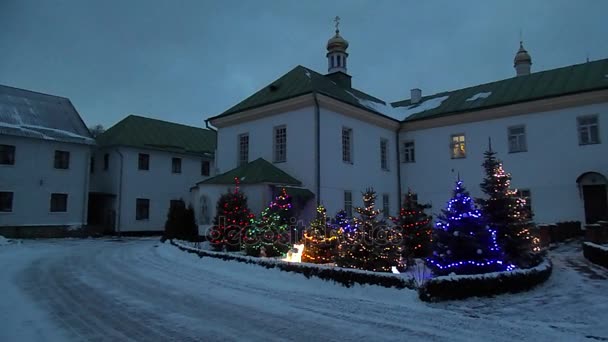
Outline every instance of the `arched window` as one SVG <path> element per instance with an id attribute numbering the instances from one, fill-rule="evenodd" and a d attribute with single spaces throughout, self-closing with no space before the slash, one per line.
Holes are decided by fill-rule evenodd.
<path id="1" fill-rule="evenodd" d="M 211 223 L 209 208 L 209 201 L 207 196 L 203 195 L 202 195 L 200 199 L 201 212 L 200 213 L 201 215 L 199 220 L 201 225 L 207 225 Z"/>

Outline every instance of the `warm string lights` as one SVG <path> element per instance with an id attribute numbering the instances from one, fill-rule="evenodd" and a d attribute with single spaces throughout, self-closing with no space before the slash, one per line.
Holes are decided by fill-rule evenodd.
<path id="1" fill-rule="evenodd" d="M 247 204 L 247 199 L 243 193 L 239 191 L 239 183 L 238 178 L 235 178 L 235 187 L 234 191 L 223 194 L 218 201 L 216 209 L 216 214 L 213 227 L 210 233 L 209 240 L 214 249 L 221 250 L 237 251 L 241 249 L 245 233 L 248 228 L 255 224 L 255 217 L 250 211 Z"/>
<path id="2" fill-rule="evenodd" d="M 330 236 L 332 231 L 330 223 L 328 220 L 325 207 L 319 204 L 316 211 L 316 218 L 310 223 L 309 227 L 304 233 L 304 243 L 305 249 L 302 255 L 302 261 L 321 264 L 332 263 L 334 259 L 337 246 L 337 236 Z"/>
<path id="3" fill-rule="evenodd" d="M 399 230 L 400 228 L 403 238 L 403 242 L 402 246 L 403 256 L 407 261 L 408 265 L 413 263 L 413 259 L 427 257 L 430 251 L 432 236 L 431 217 L 427 215 L 424 211 L 430 207 L 430 205 L 424 205 L 417 203 L 416 194 L 408 190 L 398 217 L 392 217 L 390 218 Z"/>

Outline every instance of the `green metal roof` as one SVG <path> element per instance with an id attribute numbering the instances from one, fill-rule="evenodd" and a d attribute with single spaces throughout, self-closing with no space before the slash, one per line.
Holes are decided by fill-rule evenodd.
<path id="1" fill-rule="evenodd" d="M 135 115 L 130 115 L 119 122 L 97 137 L 97 143 L 101 146 L 126 146 L 144 148 L 149 148 L 175 152 L 202 154 L 214 154 L 216 146 L 216 132 L 212 130 L 183 125 Z"/>
<path id="2" fill-rule="evenodd" d="M 305 67 L 299 65 L 270 84 L 221 114 L 210 119 L 213 119 L 226 116 L 250 109 L 285 100 L 299 96 L 315 92 L 319 93 L 375 113 L 396 120 L 369 106 L 365 106 L 361 101 L 370 101 L 382 106 L 386 104 L 384 101 L 356 89 L 342 86 L 333 81 L 328 77 Z"/>
<path id="3" fill-rule="evenodd" d="M 198 184 L 235 184 L 235 178 L 239 178 L 241 184 L 256 184 L 265 183 L 285 185 L 293 185 L 300 186 L 301 182 L 288 174 L 271 163 L 262 158 L 259 158 L 255 160 L 231 170 L 200 182 Z"/>
<path id="4" fill-rule="evenodd" d="M 411 106 L 411 99 L 392 103 L 393 107 L 400 107 L 416 113 L 408 116 L 405 121 L 421 120 L 501 106 L 517 103 L 608 88 L 608 59 L 599 60 L 530 74 L 457 90 L 445 92 L 423 97 L 417 105 Z M 417 112 L 416 108 L 424 106 L 426 101 L 443 97 L 448 96 L 439 106 L 426 106 L 431 108 Z M 478 93 L 486 96 L 479 97 Z M 478 95 L 476 100 L 471 99 Z"/>

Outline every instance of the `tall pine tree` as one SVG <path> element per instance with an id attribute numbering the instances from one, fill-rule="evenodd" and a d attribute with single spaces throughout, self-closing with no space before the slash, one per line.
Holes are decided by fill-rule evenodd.
<path id="1" fill-rule="evenodd" d="M 422 204 L 418 203 L 416 194 L 408 190 L 398 217 L 390 217 L 393 222 L 401 231 L 403 238 L 403 254 L 408 266 L 412 264 L 414 258 L 424 258 L 430 256 L 432 235 L 431 217 L 425 213 L 425 210 L 430 208 L 431 206 L 427 204 Z"/>
<path id="2" fill-rule="evenodd" d="M 506 260 L 521 267 L 531 267 L 538 263 L 540 249 L 538 237 L 534 236 L 532 232 L 533 225 L 531 212 L 527 207 L 524 199 L 519 196 L 517 190 L 510 189 L 511 175 L 504 170 L 501 161 L 497 159 L 490 143 L 489 148 L 484 154 L 484 161 L 483 166 L 485 173 L 485 177 L 480 186 L 487 198 L 481 198 L 477 200 L 485 216 L 497 233 L 497 239 L 505 254 Z"/>
<path id="3" fill-rule="evenodd" d="M 219 198 L 216 208 L 216 214 L 214 219 L 213 226 L 208 235 L 208 239 L 213 249 L 218 250 L 238 251 L 241 250 L 245 232 L 254 221 L 255 216 L 253 215 L 248 207 L 246 196 L 240 191 L 238 179 L 235 179 L 236 186 L 233 191 L 230 190 Z"/>
<path id="4" fill-rule="evenodd" d="M 372 189 L 368 189 L 363 195 L 363 199 L 364 207 L 359 207 L 355 209 L 359 216 L 355 218 L 355 229 L 351 234 L 345 233 L 340 235 L 340 243 L 338 247 L 338 255 L 336 259 L 338 266 L 352 268 L 374 271 L 385 272 L 390 272 L 393 266 L 401 266 L 402 238 L 401 234 L 397 228 L 387 226 L 385 221 L 377 219 L 381 211 L 375 209 L 376 193 Z"/>
<path id="5" fill-rule="evenodd" d="M 513 269 L 511 265 L 507 265 L 502 258 L 502 253 L 496 241 L 496 232 L 488 226 L 480 211 L 476 208 L 469 194 L 462 184 L 462 181 L 458 180 L 451 199 L 448 203 L 446 209 L 442 210 L 442 214 L 438 216 L 433 239 L 433 254 L 426 262 L 436 275 L 443 275 L 452 273 L 459 274 L 475 274 L 507 270 Z"/>

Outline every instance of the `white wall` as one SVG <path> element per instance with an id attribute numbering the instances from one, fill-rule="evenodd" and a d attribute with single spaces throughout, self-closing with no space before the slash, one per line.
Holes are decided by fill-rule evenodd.
<path id="1" fill-rule="evenodd" d="M 373 187 L 377 194 L 376 208 L 382 209 L 382 194 L 389 194 L 389 214 L 396 215 L 398 210 L 397 159 L 396 134 L 394 130 L 384 128 L 341 114 L 321 108 L 321 123 L 320 127 L 321 135 L 321 194 L 322 204 L 326 207 L 328 215 L 333 217 L 337 211 L 344 208 L 344 190 L 352 191 L 353 207 L 363 206 L 361 193 L 368 187 Z M 342 127 L 352 128 L 353 136 L 353 164 L 343 162 L 342 155 Z M 380 138 L 388 139 L 388 171 L 381 169 L 380 150 Z"/>
<path id="2" fill-rule="evenodd" d="M 439 213 L 449 199 L 458 173 L 472 196 L 481 196 L 480 184 L 483 177 L 483 153 L 488 147 L 488 137 L 492 137 L 492 146 L 497 155 L 504 163 L 505 170 L 513 175 L 512 185 L 517 188 L 530 189 L 532 205 L 536 223 L 550 223 L 567 220 L 578 220 L 584 223 L 584 211 L 583 202 L 576 183 L 577 177 L 590 170 L 608 176 L 608 105 L 604 103 L 579 107 L 443 127 L 432 128 L 400 133 L 401 140 L 414 140 L 416 149 L 416 163 L 402 163 L 402 187 L 404 194 L 408 187 L 419 194 L 419 200 L 433 203 L 432 213 Z M 600 144 L 580 146 L 578 140 L 577 115 L 599 114 Z M 525 124 L 528 152 L 508 153 L 507 128 L 511 126 Z M 465 132 L 467 155 L 466 159 L 451 159 L 450 150 L 450 135 Z"/>
<path id="3" fill-rule="evenodd" d="M 8 191 L 13 192 L 13 211 L 9 213 L 0 213 L 0 226 L 60 225 L 79 226 L 86 222 L 86 211 L 88 191 L 88 181 L 89 159 L 91 147 L 87 145 L 64 143 L 55 141 L 0 135 L 0 144 L 15 145 L 15 165 L 0 165 L 0 191 Z M 51 193 L 68 193 L 67 212 L 50 212 L 50 203 Z M 54 169 L 54 158 L 55 150 L 70 151 L 69 169 Z"/>
<path id="4" fill-rule="evenodd" d="M 168 152 L 150 149 L 140 149 L 125 147 L 101 149 L 96 152 L 96 167 L 92 182 L 91 191 L 111 193 L 121 197 L 116 203 L 120 208 L 117 219 L 120 231 L 159 231 L 163 230 L 171 200 L 183 199 L 186 203 L 190 205 L 190 188 L 200 181 L 207 178 L 201 175 L 201 162 L 204 158 L 197 155 Z M 136 220 L 136 198 L 150 199 L 149 220 Z M 138 164 L 139 153 L 149 154 L 149 170 L 138 170 Z M 181 173 L 172 173 L 172 157 L 182 158 Z M 109 171 L 103 171 L 103 157 L 104 153 L 110 153 Z M 122 190 L 120 190 L 120 175 L 121 157 L 122 153 L 123 170 L 122 179 Z M 213 176 L 214 165 L 212 161 L 211 166 L 211 176 Z"/>

